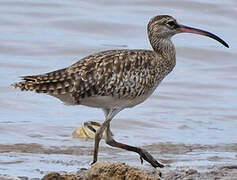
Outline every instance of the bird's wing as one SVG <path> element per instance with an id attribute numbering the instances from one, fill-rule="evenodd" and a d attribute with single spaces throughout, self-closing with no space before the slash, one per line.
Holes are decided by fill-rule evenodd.
<path id="1" fill-rule="evenodd" d="M 157 66 L 157 59 L 156 55 L 153 51 L 139 50 L 110 50 L 91 55 L 79 61 L 66 69 L 67 74 L 74 78 L 73 96 L 79 103 L 80 99 L 87 97 L 94 96 L 116 96 L 120 98 L 130 98 L 132 99 L 147 92 L 151 88 L 155 85 L 159 74 Z"/>

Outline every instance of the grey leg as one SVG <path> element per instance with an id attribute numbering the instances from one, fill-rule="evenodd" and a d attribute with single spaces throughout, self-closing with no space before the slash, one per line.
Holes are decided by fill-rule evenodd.
<path id="1" fill-rule="evenodd" d="M 118 142 L 113 139 L 111 130 L 110 129 L 110 123 L 108 123 L 106 130 L 106 143 L 110 145 L 111 146 L 121 148 L 126 150 L 135 152 L 139 154 L 140 155 L 141 163 L 143 163 L 143 159 L 151 164 L 154 168 L 159 167 L 161 168 L 165 166 L 164 165 L 159 163 L 159 162 L 152 157 L 152 155 L 145 150 L 140 148 L 128 145 L 121 143 Z"/>
<path id="2" fill-rule="evenodd" d="M 90 164 L 95 164 L 93 163 L 97 162 L 99 146 L 100 141 L 102 137 L 104 131 L 110 122 L 117 113 L 121 111 L 121 109 L 104 109 L 105 117 L 106 119 L 99 129 L 96 131 L 94 145 L 94 149 L 93 162 Z"/>

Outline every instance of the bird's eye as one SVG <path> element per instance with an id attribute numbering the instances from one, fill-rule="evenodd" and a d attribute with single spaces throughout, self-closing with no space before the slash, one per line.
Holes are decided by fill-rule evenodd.
<path id="1" fill-rule="evenodd" d="M 174 28 L 176 24 L 174 21 L 170 21 L 166 23 L 168 24 L 167 25 L 170 27 Z"/>

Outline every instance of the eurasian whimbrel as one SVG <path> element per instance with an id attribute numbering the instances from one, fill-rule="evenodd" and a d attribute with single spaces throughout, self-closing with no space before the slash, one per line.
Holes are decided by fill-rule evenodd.
<path id="1" fill-rule="evenodd" d="M 76 105 L 83 105 L 91 107 L 101 108 L 104 112 L 105 116 L 105 120 L 101 127 L 96 132 L 94 148 L 93 164 L 97 161 L 99 145 L 103 132 L 106 131 L 106 143 L 112 146 L 139 153 L 141 161 L 145 160 L 150 163 L 154 168 L 164 166 L 154 159 L 146 150 L 136 147 L 117 142 L 113 138 L 110 128 L 110 123 L 114 116 L 122 110 L 126 108 L 130 108 L 145 101 L 153 92 L 159 84 L 173 69 L 176 63 L 175 48 L 171 40 L 172 36 L 182 32 L 199 34 L 207 36 L 216 40 L 228 47 L 227 43 L 215 35 L 211 33 L 179 24 L 173 17 L 166 15 L 160 15 L 152 18 L 149 22 L 147 28 L 149 40 L 153 50 L 130 50 L 126 49 L 118 50 L 109 50 L 93 54 L 86 57 L 66 68 L 40 75 L 24 76 L 23 81 L 13 84 L 13 86 L 22 90 L 33 91 L 40 93 L 45 93 L 55 97 L 66 103 Z"/>

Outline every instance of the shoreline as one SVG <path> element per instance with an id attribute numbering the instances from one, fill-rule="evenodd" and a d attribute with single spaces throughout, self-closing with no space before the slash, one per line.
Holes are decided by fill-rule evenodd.
<path id="1" fill-rule="evenodd" d="M 146 163 L 144 162 L 141 166 L 139 158 L 136 154 L 118 149 L 111 148 L 102 143 L 100 150 L 100 154 L 98 162 L 110 162 L 114 164 L 123 162 L 130 167 L 135 167 L 149 174 L 161 172 L 164 179 L 183 179 L 187 178 L 200 179 L 207 177 L 210 179 L 219 178 L 227 178 L 232 177 L 230 179 L 237 177 L 237 144 L 199 145 L 201 144 L 184 144 L 162 143 L 143 146 L 142 147 L 151 153 L 160 162 L 166 165 L 165 168 L 157 169 L 156 170 Z M 23 177 L 21 180 L 36 180 L 41 178 L 51 172 L 67 173 L 77 175 L 88 170 L 92 155 L 92 151 L 91 147 L 81 146 L 45 146 L 35 143 L 29 144 L 0 144 L 1 159 L 0 164 L 0 176 L 2 179 L 8 176 Z M 3 177 L 4 173 L 8 175 Z"/>
<path id="2" fill-rule="evenodd" d="M 132 166 L 129 166 L 124 163 L 120 163 L 98 162 L 88 169 L 82 168 L 74 172 L 51 172 L 43 176 L 42 180 L 53 180 L 57 179 L 70 180 L 120 180 L 124 179 L 125 176 L 127 180 L 171 180 L 178 179 L 182 180 L 195 179 L 199 180 L 200 179 L 211 180 L 216 179 L 233 180 L 237 180 L 237 165 L 214 166 L 216 165 L 206 167 L 202 167 L 202 170 L 198 170 L 193 168 L 187 167 L 177 167 L 173 170 L 169 168 L 157 169 L 151 168 L 140 168 Z M 26 176 L 15 177 L 10 175 L 0 175 L 0 180 L 40 180 L 40 178 L 30 178 Z"/>

